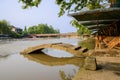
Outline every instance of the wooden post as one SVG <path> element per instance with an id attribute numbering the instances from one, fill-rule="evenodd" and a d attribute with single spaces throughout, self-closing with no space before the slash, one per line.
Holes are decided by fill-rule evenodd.
<path id="1" fill-rule="evenodd" d="M 96 36 L 96 38 L 95 49 L 101 49 L 101 46 L 102 36 Z"/>

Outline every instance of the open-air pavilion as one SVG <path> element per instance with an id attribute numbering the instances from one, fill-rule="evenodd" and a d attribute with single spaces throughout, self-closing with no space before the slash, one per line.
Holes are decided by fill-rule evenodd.
<path id="1" fill-rule="evenodd" d="M 94 34 L 96 37 L 96 44 L 95 48 L 100 49 L 101 47 L 101 42 L 104 42 L 107 47 L 107 48 L 111 49 L 117 46 L 118 46 L 118 45 L 120 42 L 120 8 L 108 8 L 104 9 L 99 9 L 86 11 L 70 14 L 68 15 L 74 17 L 78 22 L 79 20 L 79 23 L 83 25 L 88 28 L 88 29 L 93 31 L 96 34 Z"/>

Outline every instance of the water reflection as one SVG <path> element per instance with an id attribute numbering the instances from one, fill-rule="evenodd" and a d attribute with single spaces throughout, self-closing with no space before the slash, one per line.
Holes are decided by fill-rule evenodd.
<path id="1" fill-rule="evenodd" d="M 0 80 L 62 80 L 60 73 L 60 71 L 65 71 L 63 72 L 67 75 L 75 75 L 75 70 L 76 72 L 78 71 L 78 67 L 77 67 L 73 65 L 69 65 L 69 64 L 64 65 L 60 66 L 62 65 L 51 66 L 47 64 L 48 65 L 45 65 L 41 63 L 35 62 L 37 61 L 30 60 L 26 57 L 22 57 L 24 56 L 19 54 L 14 54 L 12 55 L 11 55 L 5 58 L 7 59 L 3 60 L 0 60 Z M 46 57 L 40 56 L 44 58 Z"/>
<path id="2" fill-rule="evenodd" d="M 10 56 L 8 55 L 0 55 L 0 62 L 1 60 L 5 60 Z"/>
<path id="3" fill-rule="evenodd" d="M 73 80 L 71 79 L 75 76 L 69 74 L 67 74 L 69 75 L 65 74 L 65 72 L 60 70 L 59 73 L 62 80 Z"/>
<path id="4" fill-rule="evenodd" d="M 42 50 L 43 53 L 44 51 L 44 53 L 53 57 L 60 57 L 58 58 L 63 57 L 73 57 L 74 55 L 73 54 L 66 51 L 59 50 L 50 48 L 46 48 Z"/>
<path id="5" fill-rule="evenodd" d="M 59 66 L 63 65 L 70 64 L 77 66 L 79 66 L 79 67 L 83 65 L 84 59 L 85 58 L 73 57 L 68 57 L 60 58 L 54 57 L 47 55 L 44 53 L 35 53 L 31 54 L 24 54 L 26 55 L 22 54 L 25 58 L 29 58 L 28 59 L 36 62 L 44 65 L 53 66 Z"/>
<path id="6" fill-rule="evenodd" d="M 60 58 L 58 57 L 54 57 L 47 55 L 44 53 L 34 53 L 32 54 L 24 54 L 26 55 L 22 54 L 25 58 L 26 58 L 30 60 L 44 65 L 51 66 L 57 66 L 70 65 L 74 65 L 80 68 L 83 64 L 84 62 L 84 58 L 72 57 L 64 57 Z M 61 80 L 72 80 L 72 79 L 74 76 L 76 72 L 77 71 L 73 69 L 74 73 L 70 74 L 71 73 L 65 73 L 65 71 L 63 70 L 59 70 L 59 75 L 61 78 Z"/>

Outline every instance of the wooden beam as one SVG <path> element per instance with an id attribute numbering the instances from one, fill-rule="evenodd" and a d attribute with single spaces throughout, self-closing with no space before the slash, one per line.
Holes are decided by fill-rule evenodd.
<path id="1" fill-rule="evenodd" d="M 97 20 L 85 21 L 79 21 L 79 23 L 85 26 L 94 25 L 98 24 L 96 23 L 101 24 L 110 24 L 114 22 L 117 22 L 119 20 L 117 19 L 112 19 L 110 20 Z"/>
<path id="2" fill-rule="evenodd" d="M 91 30 L 92 29 L 98 29 L 108 27 L 108 25 L 102 24 L 98 25 L 96 25 L 86 26 L 86 27 Z"/>
<path id="3" fill-rule="evenodd" d="M 120 19 L 120 8 L 109 8 L 105 9 L 100 9 L 92 10 L 81 12 L 76 13 L 72 14 L 69 14 L 69 16 L 71 16 L 75 18 L 75 19 L 79 21 L 83 21 L 96 20 L 105 20 L 116 19 Z"/>

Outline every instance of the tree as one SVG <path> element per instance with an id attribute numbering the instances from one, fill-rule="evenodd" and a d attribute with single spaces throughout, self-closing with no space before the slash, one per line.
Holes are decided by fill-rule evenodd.
<path id="1" fill-rule="evenodd" d="M 104 3 L 104 4 L 110 2 L 111 2 L 111 4 L 115 2 L 117 0 L 55 0 L 56 3 L 59 7 L 60 5 L 60 10 L 58 14 L 60 15 L 58 16 L 62 16 L 65 12 L 76 11 L 74 12 L 78 11 L 82 10 L 81 9 L 85 7 L 89 7 L 91 9 L 99 8 L 103 8 L 103 4 L 102 4 L 100 3 Z M 20 3 L 21 1 L 24 5 L 23 6 L 24 10 L 26 8 L 35 6 L 38 7 L 39 3 L 40 5 L 41 0 L 19 0 Z"/>
<path id="2" fill-rule="evenodd" d="M 5 36 L 5 34 L 10 36 L 11 37 L 18 38 L 22 36 L 20 34 L 13 31 L 12 30 L 13 26 L 10 25 L 8 21 L 4 20 L 1 20 L 0 23 L 0 34 L 4 34 Z"/>
<path id="3" fill-rule="evenodd" d="M 23 36 L 27 36 L 28 34 L 28 32 L 26 27 L 25 25 L 24 30 L 22 34 Z"/>
<path id="4" fill-rule="evenodd" d="M 28 28 L 28 33 L 33 34 L 35 34 L 35 27 L 37 26 L 32 26 Z"/>
<path id="5" fill-rule="evenodd" d="M 79 23 L 78 21 L 74 20 L 72 20 L 71 23 L 73 26 L 77 28 L 78 35 L 79 33 L 80 35 L 83 34 L 90 34 L 91 32 L 92 31 L 88 30 L 89 29 L 84 26 L 80 24 Z"/>
<path id="6" fill-rule="evenodd" d="M 10 34 L 11 30 L 10 31 L 10 26 L 9 22 L 8 22 L 5 20 L 1 20 L 0 23 L 0 34 Z"/>
<path id="7" fill-rule="evenodd" d="M 39 3 L 40 5 L 41 0 L 19 0 L 20 3 L 21 1 L 24 5 L 22 7 L 24 10 L 26 8 L 35 6 L 38 7 Z"/>
<path id="8" fill-rule="evenodd" d="M 59 33 L 59 30 L 54 29 L 52 26 L 48 26 L 47 24 L 39 24 L 36 26 L 32 26 L 28 28 L 28 33 L 33 34 L 46 34 Z"/>

